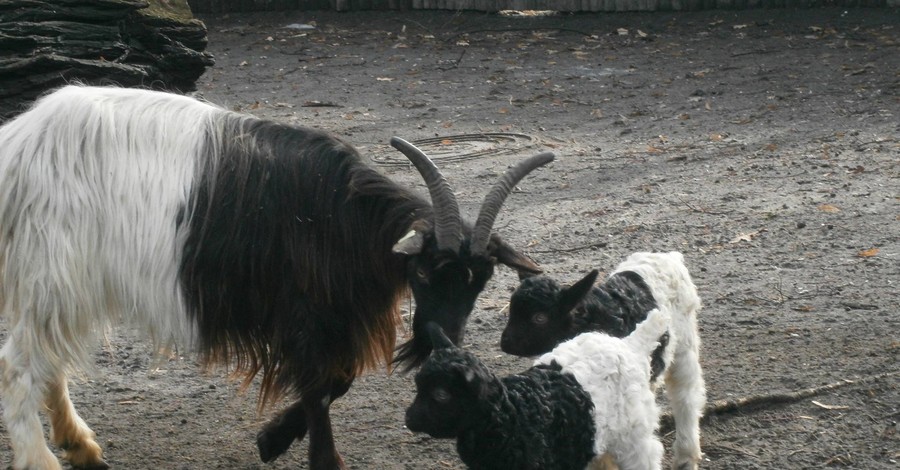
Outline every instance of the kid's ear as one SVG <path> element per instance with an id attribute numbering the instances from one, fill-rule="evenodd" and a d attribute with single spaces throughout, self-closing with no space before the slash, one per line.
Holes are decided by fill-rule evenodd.
<path id="1" fill-rule="evenodd" d="M 450 339 L 446 336 L 442 328 L 436 322 L 428 322 L 425 327 L 431 341 L 434 350 L 443 349 L 454 347 L 454 345 Z"/>
<path id="2" fill-rule="evenodd" d="M 492 377 L 486 376 L 481 370 L 471 367 L 467 367 L 464 372 L 464 377 L 469 391 L 476 396 L 479 401 L 483 401 L 489 398 L 496 389 L 495 379 L 491 381 Z"/>
<path id="3" fill-rule="evenodd" d="M 565 312 L 571 312 L 591 291 L 596 281 L 599 274 L 599 270 L 593 270 L 573 285 L 562 290 L 560 300 L 560 309 Z"/>

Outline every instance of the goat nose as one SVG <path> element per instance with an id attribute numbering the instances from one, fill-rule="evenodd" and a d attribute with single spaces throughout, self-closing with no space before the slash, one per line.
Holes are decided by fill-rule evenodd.
<path id="1" fill-rule="evenodd" d="M 405 424 L 408 430 L 412 432 L 419 432 L 420 430 L 417 422 L 416 421 L 415 414 L 411 408 L 406 411 L 405 418 Z"/>

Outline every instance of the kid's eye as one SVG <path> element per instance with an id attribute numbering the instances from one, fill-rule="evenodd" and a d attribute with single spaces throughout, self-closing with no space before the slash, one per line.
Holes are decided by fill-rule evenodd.
<path id="1" fill-rule="evenodd" d="M 543 325 L 547 323 L 548 321 L 548 315 L 545 313 L 536 313 L 532 318 L 532 322 L 537 325 Z"/>
<path id="2" fill-rule="evenodd" d="M 420 280 L 425 281 L 429 280 L 428 279 L 428 275 L 426 271 L 422 268 L 418 268 L 416 272 L 416 274 Z"/>
<path id="3" fill-rule="evenodd" d="M 446 390 L 442 388 L 436 388 L 432 393 L 432 398 L 437 402 L 443 404 L 449 402 L 451 398 L 451 394 Z"/>

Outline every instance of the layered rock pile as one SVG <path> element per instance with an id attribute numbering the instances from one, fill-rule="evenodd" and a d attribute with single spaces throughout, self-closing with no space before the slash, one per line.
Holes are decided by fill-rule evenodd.
<path id="1" fill-rule="evenodd" d="M 193 17 L 186 0 L 9 0 L 0 2 L 0 120 L 11 117 L 21 111 L 36 97 L 48 90 L 72 81 L 96 84 L 112 84 L 184 91 L 193 91 L 197 79 L 213 62 L 212 56 L 206 52 L 207 32 L 205 25 Z"/>

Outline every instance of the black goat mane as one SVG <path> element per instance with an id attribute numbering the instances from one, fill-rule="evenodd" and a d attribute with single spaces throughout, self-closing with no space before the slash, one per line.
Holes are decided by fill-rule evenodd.
<path id="1" fill-rule="evenodd" d="M 288 392 L 303 393 L 327 379 L 347 380 L 380 363 L 389 363 L 394 350 L 399 319 L 398 301 L 408 292 L 403 259 L 390 249 L 415 219 L 432 217 L 430 204 L 369 167 L 352 147 L 322 132 L 228 114 L 221 142 L 208 144 L 209 171 L 205 172 L 192 207 L 186 208 L 189 226 L 181 274 L 184 292 L 199 327 L 201 356 L 205 363 L 223 362 L 234 367 L 236 372 L 247 383 L 262 370 L 260 407 Z M 346 340 L 328 342 L 322 338 Z"/>

